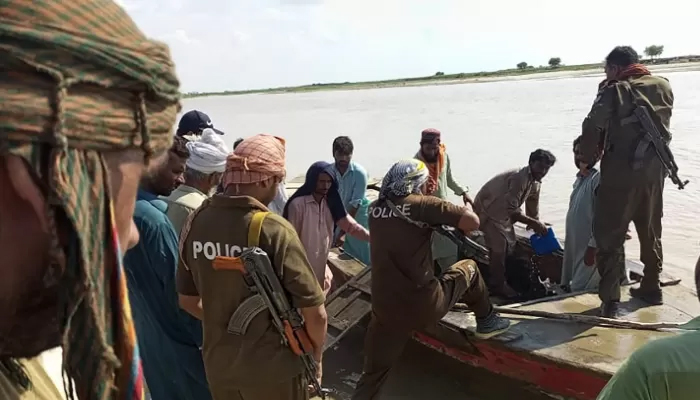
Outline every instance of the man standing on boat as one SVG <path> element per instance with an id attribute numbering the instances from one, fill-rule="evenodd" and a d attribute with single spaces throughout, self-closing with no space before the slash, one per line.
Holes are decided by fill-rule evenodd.
<path id="1" fill-rule="evenodd" d="M 420 149 L 415 157 L 424 162 L 430 172 L 427 185 L 427 194 L 437 197 L 443 200 L 448 200 L 448 189 L 458 196 L 462 197 L 464 204 L 474 204 L 468 193 L 469 188 L 458 183 L 453 177 L 450 159 L 446 151 L 445 145 L 441 141 L 441 132 L 433 128 L 429 128 L 422 131 L 420 145 Z M 457 247 L 451 240 L 435 232 L 432 239 L 432 256 L 443 271 L 457 261 Z"/>
<path id="2" fill-rule="evenodd" d="M 212 190 L 220 181 L 225 169 L 226 159 L 230 151 L 224 142 L 222 136 L 208 128 L 203 131 L 201 138 L 190 140 L 186 145 L 190 155 L 186 163 L 186 169 L 184 173 L 184 183 L 180 185 L 168 196 L 161 198 L 168 203 L 167 214 L 178 236 L 188 216 L 206 200 Z"/>
<path id="3" fill-rule="evenodd" d="M 580 150 L 580 135 L 573 143 L 574 162 L 577 169 L 576 177 L 570 199 L 566 220 L 566 243 L 562 268 L 562 284 L 569 290 L 574 292 L 579 291 L 596 289 L 600 280 L 600 276 L 594 266 L 597 248 L 593 234 L 593 217 L 596 193 L 600 176 L 599 171 L 592 167 L 581 171 L 579 165 L 582 161 Z M 596 163 L 599 157 L 596 156 L 594 160 Z"/>
<path id="4" fill-rule="evenodd" d="M 176 288 L 176 271 L 178 259 L 178 236 L 166 214 L 169 205 L 157 196 L 168 196 L 183 180 L 183 175 L 189 155 L 185 138 L 177 136 L 170 150 L 158 159 L 152 161 L 140 184 L 134 214 L 134 220 L 140 235 L 140 243 L 125 254 L 124 262 L 137 335 L 140 344 L 146 382 L 154 399 L 190 400 L 211 399 L 201 356 L 202 331 L 201 323 L 180 308 Z"/>
<path id="5" fill-rule="evenodd" d="M 598 396 L 598 400 L 674 400 L 697 399 L 700 392 L 700 353 L 697 348 L 700 341 L 700 317 L 697 317 L 681 327 L 689 332 L 654 340 L 634 352 L 625 362 L 610 380 Z M 700 295 L 700 258 L 695 267 L 696 292 Z"/>
<path id="6" fill-rule="evenodd" d="M 353 400 L 378 399 L 381 388 L 414 331 L 436 324 L 458 300 L 468 304 L 476 316 L 476 336 L 485 338 L 497 335 L 508 329 L 510 321 L 501 317 L 494 311 L 476 263 L 472 260 L 461 260 L 446 270 L 443 274 L 436 276 L 431 253 L 431 226 L 446 225 L 455 227 L 464 232 L 470 232 L 478 228 L 479 220 L 472 210 L 470 204 L 461 207 L 435 197 L 423 195 L 429 175 L 428 168 L 421 160 L 401 160 L 393 165 L 384 178 L 378 200 L 370 206 L 371 258 L 373 268 L 372 277 L 372 317 L 365 340 L 365 358 L 362 376 L 353 395 Z"/>
<path id="7" fill-rule="evenodd" d="M 354 150 L 354 144 L 348 136 L 340 136 L 335 138 L 332 145 L 333 157 L 335 161 L 332 167 L 343 203 L 349 215 L 367 229 L 369 201 L 366 197 L 368 178 L 366 170 L 352 159 Z M 336 245 L 342 245 L 345 252 L 354 257 L 366 265 L 370 265 L 369 252 L 369 243 L 360 239 L 351 236 L 347 237 L 342 229 L 338 228 L 336 233 L 338 238 Z"/>
<path id="8" fill-rule="evenodd" d="M 645 132 L 650 128 L 643 127 L 635 113 L 638 107 L 645 106 L 662 140 L 668 143 L 672 137 L 669 128 L 674 98 L 670 83 L 664 78 L 651 75 L 648 69 L 639 63 L 639 56 L 631 47 L 621 46 L 613 49 L 606 58 L 605 69 L 607 81 L 599 91 L 591 110 L 582 125 L 581 153 L 584 161 L 581 165 L 583 171 L 592 166 L 603 142 L 604 144 L 594 222 L 594 236 L 598 247 L 597 262 L 600 277 L 599 296 L 602 302 L 601 314 L 611 318 L 617 314 L 621 293 L 620 283 L 625 275 L 625 236 L 630 222 L 634 222 L 640 242 L 640 258 L 644 266 L 644 277 L 639 288 L 630 290 L 630 294 L 651 304 L 661 304 L 663 300 L 659 277 L 663 260 L 661 240 L 663 205 L 662 193 L 666 171 L 662 162 Z"/>
<path id="9" fill-rule="evenodd" d="M 492 293 L 508 298 L 516 297 L 517 293 L 507 284 L 505 272 L 506 259 L 513 249 L 516 239 L 513 223 L 521 222 L 541 236 L 547 233 L 547 226 L 539 220 L 539 201 L 541 181 L 556 162 L 556 158 L 550 151 L 538 149 L 530 154 L 528 165 L 520 169 L 515 169 L 504 172 L 496 176 L 489 181 L 479 190 L 474 201 L 474 209 L 481 221 L 479 229 L 483 232 L 490 252 L 489 273 L 489 288 Z M 524 202 L 527 213 L 523 214 L 521 208 Z"/>
<path id="10" fill-rule="evenodd" d="M 300 310 L 311 343 L 320 381 L 322 368 L 321 361 L 327 321 L 323 294 L 294 228 L 282 217 L 273 213 L 261 214 L 269 211 L 266 206 L 276 194 L 278 185 L 285 177 L 285 149 L 281 139 L 268 135 L 256 135 L 243 141 L 228 158 L 224 177 L 225 193 L 208 199 L 191 217 L 181 234 L 180 243 L 181 256 L 177 274 L 178 291 L 183 305 L 191 314 L 201 319 L 204 326 L 203 355 L 214 400 L 244 400 L 309 399 L 303 361 L 282 343 L 267 311 L 254 317 L 241 335 L 228 332 L 228 324 L 236 310 L 251 310 L 250 303 L 253 293 L 247 288 L 242 273 L 213 269 L 212 263 L 216 256 L 238 256 L 251 240 L 259 241 L 258 246 L 266 252 L 274 269 L 279 272 L 281 284 L 292 305 Z M 254 215 L 263 216 L 258 237 L 249 237 L 249 226 L 254 223 Z"/>

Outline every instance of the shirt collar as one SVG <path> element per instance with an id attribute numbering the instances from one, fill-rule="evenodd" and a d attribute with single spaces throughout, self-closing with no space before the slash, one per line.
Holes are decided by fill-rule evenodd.
<path id="1" fill-rule="evenodd" d="M 583 175 L 579 172 L 577 172 L 576 177 L 582 179 L 590 178 L 591 177 L 597 173 L 597 169 L 595 168 L 590 168 L 590 172 L 589 174 L 585 176 Z"/>
<path id="2" fill-rule="evenodd" d="M 143 200 L 150 201 L 154 200 L 158 198 L 158 196 L 141 188 L 139 188 L 137 194 L 137 200 Z"/>
<path id="3" fill-rule="evenodd" d="M 346 174 L 341 174 L 336 165 L 335 162 L 331 165 L 333 165 L 333 169 L 339 177 L 343 177 L 351 172 L 354 172 L 355 170 L 355 165 L 354 161 L 351 161 L 349 164 L 348 168 L 345 173 Z"/>
<path id="4" fill-rule="evenodd" d="M 185 184 L 181 184 L 176 190 L 185 193 L 196 193 L 206 197 L 206 194 L 195 188 Z"/>

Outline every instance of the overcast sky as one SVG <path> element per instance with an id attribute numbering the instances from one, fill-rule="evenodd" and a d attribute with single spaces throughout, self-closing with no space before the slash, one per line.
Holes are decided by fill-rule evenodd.
<path id="1" fill-rule="evenodd" d="M 664 55 L 700 54 L 697 30 L 700 2 L 688 0 L 640 1 L 588 0 L 270 0 L 118 0 L 146 34 L 169 44 L 184 91 L 215 91 L 273 87 L 317 83 L 371 80 L 431 75 L 438 71 L 453 73 L 513 68 L 521 60 L 533 65 L 545 65 L 550 57 L 560 57 L 565 64 L 600 62 L 611 48 L 619 44 L 632 45 L 641 53 L 645 46 L 652 44 L 665 45 Z"/>

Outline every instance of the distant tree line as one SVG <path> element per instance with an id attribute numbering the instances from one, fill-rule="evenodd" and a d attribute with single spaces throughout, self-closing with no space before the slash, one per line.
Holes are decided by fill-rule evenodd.
<path id="1" fill-rule="evenodd" d="M 644 53 L 653 61 L 659 57 L 663 53 L 664 49 L 664 45 L 652 45 L 648 46 L 644 49 Z M 552 68 L 557 68 L 563 65 L 560 57 L 551 57 L 548 62 L 549 66 Z M 524 61 L 522 61 L 516 65 L 517 69 L 524 70 L 530 68 L 535 68 Z"/>

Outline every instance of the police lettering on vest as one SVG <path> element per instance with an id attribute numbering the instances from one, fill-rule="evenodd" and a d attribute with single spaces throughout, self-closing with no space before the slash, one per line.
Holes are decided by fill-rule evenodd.
<path id="1" fill-rule="evenodd" d="M 231 245 L 226 243 L 210 242 L 192 241 L 192 256 L 195 260 L 202 256 L 209 260 L 214 260 L 215 256 L 235 257 L 239 256 L 247 247 L 236 245 Z"/>
<path id="2" fill-rule="evenodd" d="M 377 206 L 371 207 L 370 211 L 370 215 L 374 218 L 381 219 L 393 218 L 398 216 L 390 207 L 385 205 L 386 206 Z M 406 216 L 410 216 L 410 204 L 402 204 L 400 205 L 396 205 L 396 207 L 402 214 Z"/>

